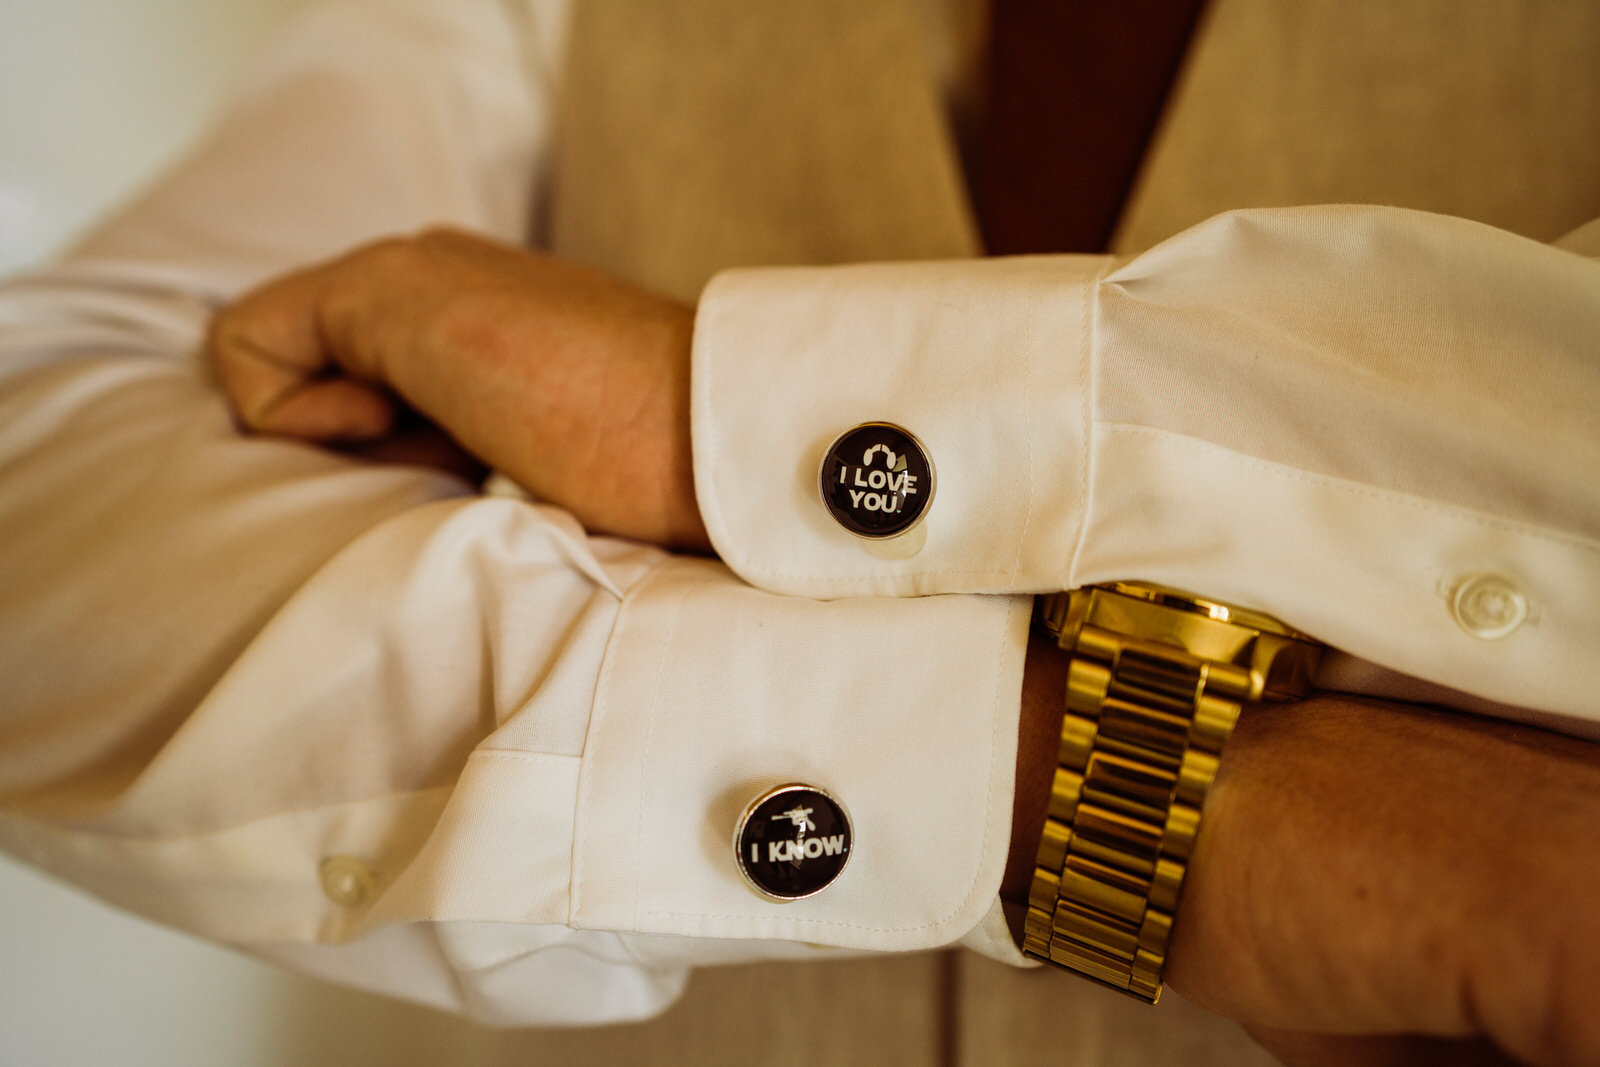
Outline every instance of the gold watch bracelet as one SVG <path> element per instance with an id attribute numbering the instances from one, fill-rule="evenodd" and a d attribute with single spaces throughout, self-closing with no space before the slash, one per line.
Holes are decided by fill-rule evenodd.
<path id="1" fill-rule="evenodd" d="M 1243 705 L 1269 695 L 1280 699 L 1304 694 L 1318 646 L 1268 618 L 1153 587 L 1119 583 L 1038 598 L 1039 621 L 1071 656 L 1056 768 L 1031 884 L 1024 928 L 1024 954 L 1068 969 L 1152 1004 L 1158 999 L 1178 900 L 1219 758 Z"/>

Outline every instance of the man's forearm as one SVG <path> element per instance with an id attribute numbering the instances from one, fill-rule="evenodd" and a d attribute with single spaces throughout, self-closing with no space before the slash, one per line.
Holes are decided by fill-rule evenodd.
<path id="1" fill-rule="evenodd" d="M 1025 908 L 1056 761 L 1068 659 L 1050 638 L 1034 632 L 1030 637 L 1026 655 L 1020 712 L 1011 842 L 1001 894 L 1006 904 Z"/>

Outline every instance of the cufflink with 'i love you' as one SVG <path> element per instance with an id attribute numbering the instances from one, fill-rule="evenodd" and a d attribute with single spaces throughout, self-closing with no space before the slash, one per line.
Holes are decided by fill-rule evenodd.
<path id="1" fill-rule="evenodd" d="M 848 532 L 865 541 L 874 554 L 892 558 L 903 558 L 917 553 L 927 537 L 921 523 L 931 504 L 935 488 L 935 473 L 926 448 L 909 430 L 887 422 L 865 422 L 845 432 L 825 452 L 818 478 L 823 503 L 834 520 Z"/>

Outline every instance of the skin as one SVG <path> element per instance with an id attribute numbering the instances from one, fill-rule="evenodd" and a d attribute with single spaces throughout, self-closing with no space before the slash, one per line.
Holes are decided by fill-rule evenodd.
<path id="1" fill-rule="evenodd" d="M 1240 1022 L 1280 1060 L 1298 1066 L 1451 1063 L 1600 1064 L 1600 1015 L 1587 1008 L 1600 983 L 1600 910 L 1590 904 L 1600 871 L 1600 745 L 1449 711 L 1320 693 L 1298 704 L 1246 709 L 1225 753 L 1186 880 L 1165 977 L 1186 998 Z M 711 550 L 694 497 L 689 434 L 689 355 L 693 310 L 578 267 L 462 234 L 439 231 L 376 243 L 269 283 L 218 314 L 206 344 L 220 382 L 243 430 L 325 442 L 376 458 L 429 463 L 466 472 L 490 466 L 577 515 L 588 528 L 701 552 Z M 1035 638 L 1028 651 L 1023 687 L 1012 848 L 1001 896 L 1023 902 L 1053 765 L 1066 660 L 1048 641 Z"/>

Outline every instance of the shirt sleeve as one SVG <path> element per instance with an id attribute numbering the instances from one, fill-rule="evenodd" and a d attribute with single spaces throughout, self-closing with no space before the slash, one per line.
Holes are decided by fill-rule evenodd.
<path id="1" fill-rule="evenodd" d="M 670 1004 L 694 963 L 926 948 L 989 932 L 1008 840 L 1027 599 L 1014 596 L 812 600 L 752 589 L 719 564 L 587 534 L 564 511 L 484 495 L 444 473 L 369 464 L 293 442 L 239 437 L 195 353 L 211 309 L 244 285 L 371 237 L 444 222 L 516 239 L 528 222 L 524 196 L 546 152 L 544 103 L 501 5 L 346 3 L 317 10 L 281 47 L 217 133 L 176 172 L 56 265 L 0 286 L 0 847 L 132 911 L 321 975 L 507 1025 L 592 1023 L 642 1018 Z M 766 788 L 795 780 L 839 797 L 855 829 L 850 864 L 822 894 L 786 905 L 757 898 L 736 871 L 731 838 L 741 808 Z"/>
<path id="2" fill-rule="evenodd" d="M 1498 704 L 1517 716 L 1592 733 L 1600 704 L 1600 479 L 1600 262 L 1465 220 L 1390 208 L 1333 206 L 1236 212 L 1215 218 L 1131 260 L 1066 256 L 956 262 L 732 271 L 712 280 L 698 312 L 693 389 L 697 493 L 716 549 L 740 576 L 767 590 L 818 597 L 1044 592 L 1111 580 L 1151 581 L 1269 612 L 1361 661 Z M 894 422 L 924 443 L 938 479 L 915 542 L 886 553 L 833 521 L 818 492 L 818 470 L 830 442 L 856 423 Z"/>

